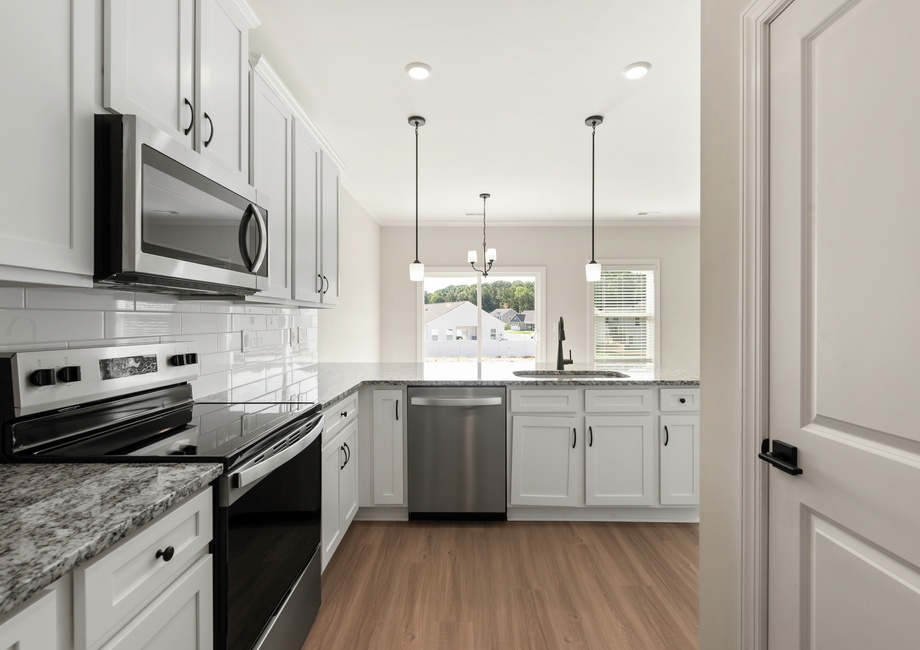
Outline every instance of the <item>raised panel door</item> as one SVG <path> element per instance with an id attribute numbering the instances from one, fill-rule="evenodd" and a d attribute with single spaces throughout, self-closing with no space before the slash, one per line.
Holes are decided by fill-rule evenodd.
<path id="1" fill-rule="evenodd" d="M 617 416 L 613 417 L 587 417 L 585 423 L 587 434 L 585 449 L 585 493 L 587 505 L 652 505 L 654 501 L 654 422 L 652 416 L 642 417 Z"/>
<path id="2" fill-rule="evenodd" d="M 290 299 L 292 295 L 291 267 L 293 238 L 291 222 L 291 194 L 292 138 L 293 116 L 291 111 L 261 76 L 253 73 L 252 167 L 254 188 L 268 197 L 268 239 L 269 289 L 259 293 L 259 297 Z"/>
<path id="3" fill-rule="evenodd" d="M 204 155 L 245 180 L 249 182 L 249 95 L 248 52 L 249 26 L 231 0 L 200 0 L 199 56 L 200 74 L 199 88 L 200 104 L 200 127 L 198 131 L 198 150 Z"/>
<path id="4" fill-rule="evenodd" d="M 195 0 L 106 0 L 104 10 L 104 53 L 105 59 L 104 106 L 122 114 L 134 114 L 190 147 L 194 147 L 195 101 L 194 88 Z"/>
<path id="5" fill-rule="evenodd" d="M 0 281 L 13 282 L 43 281 L 35 271 L 51 271 L 82 276 L 57 276 L 54 283 L 90 286 L 93 269 L 93 193 L 95 46 L 96 29 L 93 3 L 72 0 L 51 0 L 42 3 L 5 2 L 2 15 L 8 28 L 0 42 L 0 55 L 4 62 L 5 101 L 0 102 L 0 186 L 10 205 L 0 223 Z"/>
<path id="6" fill-rule="evenodd" d="M 512 420 L 511 505 L 524 505 L 577 506 L 580 499 L 576 449 L 580 432 L 577 426 L 578 419 L 574 417 L 536 417 L 515 415 Z"/>
<path id="7" fill-rule="evenodd" d="M 700 501 L 699 494 L 699 446 L 700 442 L 699 415 L 660 416 L 660 501 L 662 505 L 698 505 Z"/>
<path id="8" fill-rule="evenodd" d="M 294 236 L 293 257 L 293 273 L 294 279 L 293 294 L 294 300 L 316 303 L 321 302 L 323 289 L 320 246 L 319 191 L 319 170 L 321 149 L 302 123 L 295 119 L 294 132 L 294 152 L 293 173 L 294 177 L 293 198 L 293 232 Z"/>

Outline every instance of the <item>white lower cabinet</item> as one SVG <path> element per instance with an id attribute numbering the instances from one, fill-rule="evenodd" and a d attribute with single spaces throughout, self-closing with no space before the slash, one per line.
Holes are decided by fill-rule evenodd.
<path id="1" fill-rule="evenodd" d="M 57 648 L 57 617 L 56 598 L 53 590 L 44 590 L 34 597 L 31 602 L 11 613 L 7 619 L 0 624 L 0 649 L 27 650 L 51 650 Z"/>
<path id="2" fill-rule="evenodd" d="M 652 505 L 654 501 L 654 422 L 652 417 L 611 416 L 607 417 L 587 417 L 584 422 L 588 433 L 585 448 L 585 500 L 587 506 L 626 505 Z"/>
<path id="3" fill-rule="evenodd" d="M 322 451 L 322 570 L 327 566 L 357 512 L 358 507 L 357 436 L 357 421 L 352 421 L 328 442 L 324 444 Z"/>
<path id="4" fill-rule="evenodd" d="M 101 650 L 134 650 L 140 648 L 147 650 L 205 650 L 213 648 L 213 567 L 212 556 L 206 555 L 197 561 L 193 567 L 186 571 L 153 602 L 139 614 L 109 642 Z"/>
<path id="5" fill-rule="evenodd" d="M 700 501 L 699 463 L 700 441 L 699 415 L 661 415 L 659 437 L 660 443 L 660 501 L 662 505 L 698 505 Z"/>
<path id="6" fill-rule="evenodd" d="M 404 486 L 404 440 L 405 402 L 403 390 L 373 390 L 373 505 L 405 505 Z"/>
<path id="7" fill-rule="evenodd" d="M 579 435 L 576 417 L 564 417 L 514 416 L 512 422 L 511 505 L 526 505 L 573 506 L 579 505 L 579 497 L 577 469 L 577 439 Z"/>

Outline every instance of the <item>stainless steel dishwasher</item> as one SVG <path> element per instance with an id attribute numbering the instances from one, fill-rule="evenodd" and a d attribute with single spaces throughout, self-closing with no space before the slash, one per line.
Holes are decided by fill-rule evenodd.
<path id="1" fill-rule="evenodd" d="M 506 520 L 506 416 L 504 387 L 408 387 L 409 406 L 407 415 L 408 491 L 409 519 L 441 519 Z"/>

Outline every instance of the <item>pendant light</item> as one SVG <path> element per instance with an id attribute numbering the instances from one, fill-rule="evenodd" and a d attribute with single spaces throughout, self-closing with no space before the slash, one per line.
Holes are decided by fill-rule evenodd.
<path id="1" fill-rule="evenodd" d="M 595 261 L 595 190 L 595 127 L 603 122 L 603 117 L 595 115 L 587 118 L 585 121 L 586 125 L 592 127 L 592 180 L 591 193 L 592 201 L 591 226 L 592 244 L 591 261 L 585 267 L 587 281 L 592 282 L 600 281 L 602 268 L 600 264 Z"/>
<path id="2" fill-rule="evenodd" d="M 479 195 L 483 200 L 483 240 L 484 264 L 482 270 L 476 268 L 477 258 L 477 253 L 474 249 L 468 252 L 468 261 L 471 265 L 473 269 L 481 273 L 484 277 L 488 277 L 488 272 L 491 268 L 497 256 L 495 248 L 487 249 L 486 236 L 486 201 L 491 195 L 487 193 L 483 193 Z"/>
<path id="3" fill-rule="evenodd" d="M 415 126 L 415 142 L 416 146 L 415 167 L 415 202 L 416 206 L 415 213 L 415 260 L 409 265 L 410 281 L 422 281 L 424 278 L 424 265 L 418 260 L 418 128 L 425 125 L 426 121 L 423 117 L 417 116 L 409 117 L 408 123 Z"/>

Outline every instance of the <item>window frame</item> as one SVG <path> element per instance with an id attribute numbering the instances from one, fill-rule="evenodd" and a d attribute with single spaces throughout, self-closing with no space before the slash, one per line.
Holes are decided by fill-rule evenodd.
<path id="1" fill-rule="evenodd" d="M 660 259 L 603 259 L 598 261 L 602 267 L 602 271 L 653 271 L 654 292 L 653 339 L 653 360 L 652 365 L 654 372 L 658 372 L 663 349 L 661 335 L 661 280 Z M 594 282 L 587 282 L 587 326 L 588 358 L 592 364 L 596 363 L 594 304 Z"/>
<path id="2" fill-rule="evenodd" d="M 505 277 L 533 276 L 535 280 L 534 308 L 536 319 L 535 362 L 540 363 L 546 361 L 545 323 L 546 287 L 546 267 L 502 267 L 489 272 L 489 276 L 498 279 Z M 424 281 L 417 282 L 416 296 L 417 322 L 416 333 L 417 363 L 425 363 Z M 425 277 L 462 277 L 477 278 L 477 300 L 481 305 L 481 288 L 482 274 L 468 267 L 425 267 Z M 477 361 L 481 355 L 481 342 L 484 337 L 477 337 Z M 476 331 L 482 331 L 481 317 Z"/>

